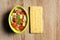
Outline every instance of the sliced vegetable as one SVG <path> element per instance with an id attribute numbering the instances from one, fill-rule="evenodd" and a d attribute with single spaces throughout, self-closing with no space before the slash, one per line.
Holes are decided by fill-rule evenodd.
<path id="1" fill-rule="evenodd" d="M 20 26 L 19 29 L 22 30 L 25 28 L 22 26 Z"/>
<path id="2" fill-rule="evenodd" d="M 17 25 L 16 23 L 12 23 L 12 25 L 15 29 Z"/>

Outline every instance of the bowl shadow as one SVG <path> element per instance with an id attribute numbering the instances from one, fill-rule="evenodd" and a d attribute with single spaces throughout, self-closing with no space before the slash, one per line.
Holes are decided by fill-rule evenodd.
<path id="1" fill-rule="evenodd" d="M 11 29 L 9 25 L 8 20 L 9 14 L 11 10 L 7 11 L 9 12 L 4 13 L 2 21 L 3 28 L 6 33 L 14 33 Z"/>

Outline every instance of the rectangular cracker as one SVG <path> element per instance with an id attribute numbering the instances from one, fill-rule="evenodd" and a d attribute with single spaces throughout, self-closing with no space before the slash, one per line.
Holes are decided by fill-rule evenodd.
<path id="1" fill-rule="evenodd" d="M 43 14 L 43 10 L 42 6 L 31 6 L 30 9 L 30 33 L 42 33 L 43 31 L 43 16 L 42 18 Z"/>

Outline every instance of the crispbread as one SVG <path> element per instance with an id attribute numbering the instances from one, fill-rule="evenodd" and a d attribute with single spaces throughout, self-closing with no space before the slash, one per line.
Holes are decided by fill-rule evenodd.
<path id="1" fill-rule="evenodd" d="M 42 33 L 43 31 L 43 10 L 42 6 L 31 6 L 30 9 L 30 33 Z"/>

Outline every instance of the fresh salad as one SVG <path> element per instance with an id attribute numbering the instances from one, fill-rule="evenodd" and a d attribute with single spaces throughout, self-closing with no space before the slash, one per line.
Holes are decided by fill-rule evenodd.
<path id="1" fill-rule="evenodd" d="M 25 11 L 21 8 L 18 8 L 14 9 L 14 10 L 11 16 L 11 23 L 12 27 L 16 29 L 17 30 L 23 30 L 25 28 L 27 21 L 27 17 Z"/>

